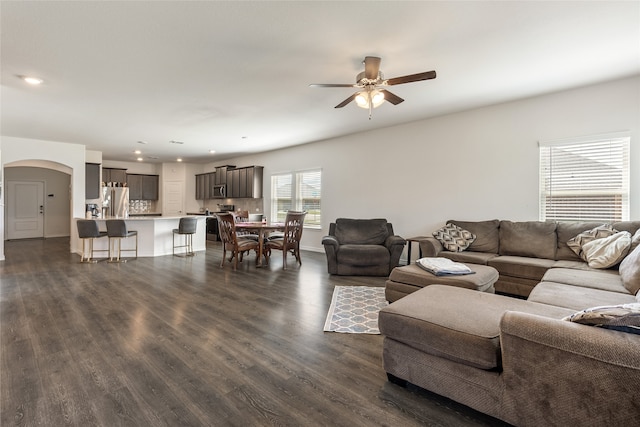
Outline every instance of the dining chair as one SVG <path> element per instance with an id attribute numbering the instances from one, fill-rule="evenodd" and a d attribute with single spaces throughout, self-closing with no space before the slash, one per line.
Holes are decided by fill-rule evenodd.
<path id="1" fill-rule="evenodd" d="M 125 262 L 128 260 L 121 260 L 121 252 L 135 251 L 135 257 L 137 260 L 138 254 L 138 238 L 137 231 L 132 230 L 128 230 L 125 221 L 121 219 L 106 220 L 107 234 L 109 238 L 109 262 Z M 135 237 L 135 249 L 122 249 L 122 240 L 129 237 Z M 116 242 L 118 247 L 117 254 L 115 261 L 112 252 L 112 246 L 114 251 Z"/>
<path id="2" fill-rule="evenodd" d="M 216 215 L 218 220 L 219 235 L 223 244 L 223 255 L 220 267 L 224 266 L 227 251 L 231 251 L 230 262 L 235 260 L 234 265 L 234 270 L 237 270 L 238 262 L 242 261 L 244 253 L 255 249 L 257 255 L 259 250 L 259 243 L 257 239 L 255 240 L 242 237 L 237 235 L 235 224 L 234 213 L 221 213 Z"/>
<path id="3" fill-rule="evenodd" d="M 197 229 L 197 219 L 194 217 L 182 217 L 179 221 L 178 228 L 172 230 L 173 234 L 173 247 L 172 251 L 173 255 L 176 255 L 175 249 L 180 248 L 185 248 L 186 252 L 181 256 L 194 256 L 195 254 L 193 250 L 193 234 L 195 234 Z M 176 235 L 185 235 L 185 240 L 183 245 L 176 245 L 175 239 Z"/>
<path id="4" fill-rule="evenodd" d="M 284 232 L 282 236 L 273 237 L 269 238 L 265 244 L 266 252 L 268 257 L 272 249 L 281 250 L 283 253 L 283 270 L 287 269 L 286 259 L 289 252 L 291 252 L 295 257 L 298 263 L 301 265 L 300 250 L 300 242 L 303 230 L 304 219 L 307 213 L 306 211 L 299 212 L 297 211 L 288 211 L 286 216 Z"/>
<path id="5" fill-rule="evenodd" d="M 98 262 L 94 257 L 94 252 L 110 252 L 106 249 L 94 249 L 94 240 L 103 237 L 107 237 L 107 232 L 99 231 L 98 223 L 94 220 L 80 219 L 77 222 L 78 235 L 81 240 L 82 238 L 82 245 L 81 262 Z M 89 243 L 89 253 L 87 257 L 85 257 L 86 252 L 85 245 L 88 239 Z"/>

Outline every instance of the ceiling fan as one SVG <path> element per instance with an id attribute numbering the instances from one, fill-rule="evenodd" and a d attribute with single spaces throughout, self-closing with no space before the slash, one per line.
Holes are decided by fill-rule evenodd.
<path id="1" fill-rule="evenodd" d="M 402 76 L 389 79 L 385 79 L 380 69 L 381 57 L 366 56 L 363 62 L 365 66 L 365 70 L 357 75 L 356 80 L 356 84 L 311 84 L 310 87 L 352 87 L 360 89 L 339 104 L 334 108 L 341 108 L 355 100 L 358 107 L 369 109 L 369 119 L 371 119 L 372 109 L 378 107 L 386 100 L 395 106 L 405 100 L 382 87 L 391 86 L 401 84 L 432 79 L 436 78 L 436 72 L 432 71 Z"/>

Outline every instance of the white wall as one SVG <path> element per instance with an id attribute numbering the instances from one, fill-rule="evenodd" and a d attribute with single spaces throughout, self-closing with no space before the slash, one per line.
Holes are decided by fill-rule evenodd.
<path id="1" fill-rule="evenodd" d="M 631 219 L 640 220 L 640 184 L 640 157 L 640 76 L 603 84 L 486 107 L 397 126 L 296 147 L 226 160 L 219 164 L 264 165 L 265 210 L 270 213 L 270 176 L 275 173 L 298 169 L 323 168 L 322 206 L 323 220 L 322 230 L 304 229 L 302 247 L 322 251 L 321 238 L 328 233 L 328 225 L 338 217 L 386 218 L 393 223 L 396 233 L 406 237 L 430 233 L 449 219 L 481 220 L 486 219 L 538 220 L 538 141 L 627 130 L 631 132 Z"/>

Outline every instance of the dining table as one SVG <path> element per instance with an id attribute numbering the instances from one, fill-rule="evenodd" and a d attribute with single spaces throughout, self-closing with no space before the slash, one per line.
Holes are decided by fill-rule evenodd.
<path id="1" fill-rule="evenodd" d="M 256 267 L 263 267 L 262 261 L 264 252 L 265 233 L 269 232 L 278 231 L 285 231 L 285 223 L 281 222 L 268 223 L 260 222 L 238 222 L 235 224 L 236 230 L 257 232 L 259 245 L 258 255 L 256 263 Z"/>

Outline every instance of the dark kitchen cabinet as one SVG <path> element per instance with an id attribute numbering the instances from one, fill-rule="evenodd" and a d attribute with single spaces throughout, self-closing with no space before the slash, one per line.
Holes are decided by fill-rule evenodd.
<path id="1" fill-rule="evenodd" d="M 235 166 L 228 165 L 226 166 L 216 167 L 215 184 L 227 184 L 227 173 L 228 171 L 233 169 L 234 167 Z"/>
<path id="2" fill-rule="evenodd" d="M 203 200 L 208 199 L 209 183 L 209 174 L 198 174 L 195 176 L 196 182 L 196 187 L 195 196 L 196 200 Z"/>
<path id="3" fill-rule="evenodd" d="M 195 175 L 196 183 L 196 200 L 214 199 L 214 186 L 222 184 L 226 185 L 226 198 L 262 198 L 263 170 L 263 166 L 254 166 L 238 168 L 230 166 L 216 167 L 216 172 Z M 224 179 L 220 177 L 224 174 Z"/>
<path id="4" fill-rule="evenodd" d="M 231 198 L 262 198 L 262 190 L 263 166 L 252 166 L 250 167 L 237 168 L 227 171 L 227 195 Z"/>
<path id="5" fill-rule="evenodd" d="M 142 175 L 142 200 L 158 200 L 159 196 L 159 175 Z"/>
<path id="6" fill-rule="evenodd" d="M 129 200 L 158 200 L 159 175 L 127 174 L 127 185 L 129 188 Z"/>
<path id="7" fill-rule="evenodd" d="M 100 198 L 100 189 L 101 185 L 100 176 L 100 164 L 86 163 L 85 166 L 85 199 L 95 199 Z"/>
<path id="8" fill-rule="evenodd" d="M 142 175 L 134 174 L 127 174 L 127 185 L 129 188 L 129 200 L 142 200 Z"/>
<path id="9" fill-rule="evenodd" d="M 123 183 L 127 182 L 127 178 L 126 169 L 116 168 L 106 168 L 102 167 L 102 182 L 108 183 L 110 182 Z"/>

